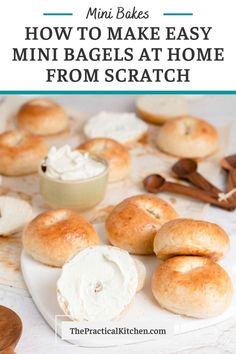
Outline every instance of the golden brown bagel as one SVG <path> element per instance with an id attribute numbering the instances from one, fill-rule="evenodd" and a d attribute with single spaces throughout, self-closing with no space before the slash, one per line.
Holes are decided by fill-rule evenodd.
<path id="1" fill-rule="evenodd" d="M 155 298 L 162 307 L 174 313 L 199 318 L 205 318 L 217 316 L 224 312 L 230 304 L 232 298 L 233 290 L 231 281 L 228 275 L 221 266 L 207 258 L 201 257 L 183 256 L 169 259 L 161 264 L 155 271 L 152 278 L 152 291 Z"/>
<path id="2" fill-rule="evenodd" d="M 160 129 L 157 138 L 156 142 L 158 147 L 163 151 L 171 155 L 179 157 L 188 158 L 197 158 L 202 159 L 207 157 L 215 153 L 218 148 L 218 134 L 216 130 L 212 125 L 205 121 L 201 119 L 189 116 L 182 116 L 166 122 Z"/>
<path id="3" fill-rule="evenodd" d="M 166 202 L 152 195 L 138 195 L 126 199 L 116 206 L 112 211 L 108 217 L 105 224 L 108 237 L 109 240 L 112 245 L 122 248 L 133 254 L 153 254 L 153 241 L 157 231 L 165 222 L 178 217 L 178 216 L 174 209 Z"/>
<path id="4" fill-rule="evenodd" d="M 96 245 L 100 243 L 99 237 L 91 224 L 81 215 L 69 209 L 54 209 L 41 214 L 30 222 L 24 231 L 23 236 L 23 245 L 26 251 L 35 259 L 45 264 L 56 267 L 62 267 L 66 261 L 76 253 L 81 250 L 89 246 Z"/>
<path id="5" fill-rule="evenodd" d="M 69 122 L 68 117 L 64 111 L 63 107 L 51 100 L 42 98 L 38 98 L 27 102 L 20 108 L 17 114 L 17 123 L 19 127 L 30 132 L 31 133 L 37 135 L 48 135 L 55 134 L 59 133 L 63 131 L 67 128 Z"/>
<path id="6" fill-rule="evenodd" d="M 112 182 L 118 181 L 124 179 L 129 174 L 131 166 L 131 159 L 127 148 L 123 145 L 112 139 L 108 138 L 96 138 L 86 141 L 77 148 L 79 149 L 87 151 L 100 158 L 104 159 L 108 162 L 109 166 L 109 181 Z"/>
<path id="7" fill-rule="evenodd" d="M 216 261 L 224 257 L 229 248 L 229 238 L 225 231 L 219 226 L 213 223 L 199 220 L 187 219 L 179 219 L 175 220 L 172 220 L 165 224 L 158 230 L 154 240 L 154 252 L 157 256 L 159 258 L 163 260 L 176 256 L 186 255 L 199 256 L 204 256 Z"/>
<path id="8" fill-rule="evenodd" d="M 48 148 L 44 141 L 39 137 L 34 136 L 21 130 L 12 130 L 0 134 L 0 174 L 11 176 L 18 176 L 25 175 L 37 172 L 39 164 L 47 154 Z"/>
<path id="9" fill-rule="evenodd" d="M 185 98 L 180 96 L 172 95 L 144 95 L 138 97 L 136 103 L 136 109 L 139 116 L 146 121 L 153 124 L 163 124 L 167 121 L 174 118 L 187 113 L 187 102 Z"/>

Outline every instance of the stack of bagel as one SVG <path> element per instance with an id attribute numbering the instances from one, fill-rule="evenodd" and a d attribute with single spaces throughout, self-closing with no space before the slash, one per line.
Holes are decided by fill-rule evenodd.
<path id="1" fill-rule="evenodd" d="M 216 262 L 224 257 L 229 248 L 229 238 L 223 229 L 219 226 L 215 224 L 201 220 L 183 219 L 177 219 L 166 223 L 157 233 L 154 239 L 154 251 L 158 258 L 165 261 L 155 270 L 152 279 L 152 291 L 155 298 L 160 305 L 170 311 L 179 314 L 197 318 L 206 318 L 219 315 L 224 312 L 231 302 L 233 293 L 232 284 L 230 278 L 223 268 Z"/>
<path id="2" fill-rule="evenodd" d="M 217 316 L 224 312 L 231 303 L 233 291 L 232 284 L 229 276 L 217 262 L 224 257 L 229 248 L 229 238 L 225 231 L 218 225 L 206 221 L 180 218 L 169 204 L 154 196 L 140 195 L 128 198 L 116 206 L 106 220 L 106 230 L 110 243 L 115 246 L 124 249 L 133 254 L 140 255 L 150 255 L 154 252 L 159 259 L 163 261 L 155 270 L 152 277 L 151 286 L 153 294 L 159 305 L 168 310 L 177 314 L 198 318 L 205 318 Z"/>

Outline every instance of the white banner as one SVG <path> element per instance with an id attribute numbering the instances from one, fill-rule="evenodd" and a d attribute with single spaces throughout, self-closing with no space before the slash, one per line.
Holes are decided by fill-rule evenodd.
<path id="1" fill-rule="evenodd" d="M 137 343 L 153 340 L 157 340 L 159 342 L 163 340 L 171 340 L 174 335 L 174 328 L 169 322 L 161 320 L 163 321 L 156 321 L 156 325 L 152 325 L 147 321 L 142 321 L 141 324 L 138 320 L 135 325 L 130 323 L 120 322 L 121 321 L 110 323 L 105 322 L 101 323 L 80 322 L 62 321 L 61 324 L 61 335 L 62 339 L 67 340 L 76 345 L 83 346 L 87 344 L 90 339 L 94 346 L 103 346 L 105 341 L 107 345 L 117 345 Z"/>
<path id="2" fill-rule="evenodd" d="M 124 0 L 118 2 L 105 0 L 88 1 L 70 0 L 52 0 L 48 1 L 36 0 L 9 0 L 2 5 L 0 16 L 1 49 L 0 66 L 0 91 L 69 91 L 146 91 L 195 91 L 236 90 L 235 64 L 236 50 L 235 40 L 236 26 L 234 11 L 235 2 L 231 0 L 221 2 L 213 0 L 198 1 L 188 0 L 170 0 L 148 1 L 135 0 L 130 4 Z"/>

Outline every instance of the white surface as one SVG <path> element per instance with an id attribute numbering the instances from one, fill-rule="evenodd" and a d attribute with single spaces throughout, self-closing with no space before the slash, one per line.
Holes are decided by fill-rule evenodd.
<path id="1" fill-rule="evenodd" d="M 226 321 L 203 329 L 174 336 L 171 341 L 169 339 L 163 342 L 152 342 L 135 345 L 123 346 L 116 348 L 89 349 L 81 348 L 76 348 L 72 345 L 64 342 L 58 338 L 55 338 L 53 330 L 47 324 L 35 306 L 28 292 L 4 286 L 0 286 L 0 303 L 13 309 L 21 316 L 23 323 L 23 335 L 16 349 L 17 354 L 73 354 L 77 353 L 82 354 L 147 354 L 214 354 L 235 354 L 236 342 L 236 316 Z M 113 96 L 107 95 L 66 95 L 64 96 L 51 96 L 52 99 L 75 108 L 81 111 L 94 112 L 101 110 L 132 111 L 134 108 L 134 96 L 122 95 Z M 212 116 L 216 115 L 220 116 L 223 122 L 228 116 L 236 116 L 236 96 L 226 95 L 208 95 L 190 102 L 190 113 L 194 115 L 206 118 L 210 115 Z M 231 234 L 236 238 L 236 222 L 235 213 L 229 213 L 211 207 L 205 218 L 211 221 L 220 223 L 230 229 Z M 231 152 L 235 152 L 233 145 Z"/>

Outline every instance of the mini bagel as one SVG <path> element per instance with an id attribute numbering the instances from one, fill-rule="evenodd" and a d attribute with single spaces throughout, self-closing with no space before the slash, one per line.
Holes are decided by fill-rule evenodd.
<path id="1" fill-rule="evenodd" d="M 85 136 L 89 139 L 100 137 L 104 137 L 113 139 L 117 141 L 122 144 L 131 144 L 135 142 L 144 137 L 148 130 L 148 125 L 143 121 L 137 117 L 134 113 L 108 112 L 101 112 L 88 119 L 84 126 L 84 132 Z"/>
<path id="2" fill-rule="evenodd" d="M 165 224 L 158 230 L 154 240 L 154 252 L 157 256 L 159 258 L 163 260 L 176 256 L 186 255 L 199 256 L 204 256 L 216 261 L 224 257 L 229 248 L 229 238 L 225 231 L 219 226 L 213 223 L 200 220 L 186 219 L 179 219 L 175 220 L 172 220 Z"/>
<path id="3" fill-rule="evenodd" d="M 61 275 L 57 282 L 57 297 L 59 305 L 66 315 L 73 320 L 82 321 L 100 321 L 117 319 L 126 312 L 133 301 L 138 287 L 138 274 L 135 263 L 129 253 L 121 249 L 106 245 L 89 247 L 79 252 L 68 262 L 63 266 Z"/>
<path id="4" fill-rule="evenodd" d="M 138 275 L 138 281 L 137 292 L 138 292 L 143 289 L 144 285 L 145 285 L 146 275 L 146 268 L 142 261 L 138 260 L 139 259 L 134 259 L 134 260 L 136 267 Z"/>
<path id="5" fill-rule="evenodd" d="M 144 120 L 150 123 L 155 124 L 163 124 L 167 121 L 174 118 L 187 113 L 187 102 L 185 98 L 180 96 L 172 95 L 144 95 L 138 97 L 136 103 L 136 109 L 139 116 Z"/>
<path id="6" fill-rule="evenodd" d="M 116 206 L 112 211 L 108 217 L 105 224 L 108 237 L 111 244 L 126 250 L 131 253 L 136 254 L 153 254 L 153 241 L 157 231 L 165 222 L 178 217 L 178 215 L 174 209 L 166 202 L 152 195 L 138 195 L 126 199 Z"/>
<path id="7" fill-rule="evenodd" d="M 204 257 L 181 256 L 169 259 L 161 264 L 155 271 L 152 278 L 152 291 L 155 298 L 161 307 L 177 314 L 198 318 L 207 318 L 217 316 L 223 313 L 231 303 L 233 292 L 232 284 L 229 276 L 221 266 L 209 259 Z"/>
<path id="8" fill-rule="evenodd" d="M 201 119 L 189 116 L 183 116 L 167 121 L 160 129 L 157 138 L 156 142 L 158 147 L 163 151 L 171 155 L 179 157 L 203 159 L 215 153 L 218 148 L 219 141 L 218 134 L 216 130 L 212 125 L 205 121 Z"/>
<path id="9" fill-rule="evenodd" d="M 48 135 L 57 134 L 63 131 L 68 127 L 69 121 L 68 117 L 64 110 L 62 106 L 51 100 L 47 99 L 40 98 L 38 99 L 34 99 L 25 103 L 19 110 L 16 117 L 18 126 L 23 129 L 33 134 L 43 136 Z"/>
<path id="10" fill-rule="evenodd" d="M 0 174 L 10 176 L 18 176 L 30 174 L 37 172 L 39 164 L 47 154 L 48 148 L 45 142 L 39 137 L 34 136 L 21 130 L 12 130 L 0 134 Z"/>
<path id="11" fill-rule="evenodd" d="M 108 138 L 95 138 L 87 141 L 79 146 L 78 149 L 84 150 L 89 152 L 98 157 L 104 159 L 108 162 L 109 166 L 109 181 L 112 182 L 118 181 L 124 179 L 129 174 L 131 166 L 131 159 L 127 148 L 123 145 L 112 139 Z"/>
<path id="12" fill-rule="evenodd" d="M 35 259 L 49 266 L 60 267 L 77 252 L 89 246 L 98 245 L 100 242 L 98 235 L 92 225 L 81 215 L 69 209 L 53 209 L 39 215 L 30 222 L 23 233 L 23 245 L 26 251 Z"/>

